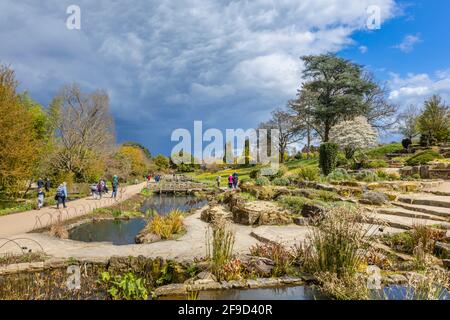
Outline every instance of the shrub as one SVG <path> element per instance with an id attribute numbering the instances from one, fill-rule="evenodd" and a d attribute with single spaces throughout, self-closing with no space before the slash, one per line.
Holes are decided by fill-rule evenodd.
<path id="1" fill-rule="evenodd" d="M 309 166 L 304 166 L 306 167 L 301 167 L 298 172 L 297 177 L 302 181 L 316 181 L 319 179 L 320 173 L 319 175 L 319 170 L 317 167 Z"/>
<path id="2" fill-rule="evenodd" d="M 373 182 L 378 181 L 378 176 L 375 172 L 368 170 L 364 170 L 356 174 L 355 178 L 359 181 L 369 182 Z"/>
<path id="3" fill-rule="evenodd" d="M 295 196 L 283 196 L 277 201 L 281 204 L 280 205 L 287 209 L 288 209 L 295 214 L 300 214 L 302 210 L 304 205 L 311 202 L 311 200 L 305 197 Z"/>
<path id="4" fill-rule="evenodd" d="M 423 165 L 434 160 L 443 158 L 440 154 L 432 150 L 425 150 L 427 151 L 420 152 L 416 154 L 410 158 L 406 161 L 406 165 L 411 166 Z"/>
<path id="5" fill-rule="evenodd" d="M 350 162 L 343 153 L 339 152 L 337 156 L 337 166 L 340 167 L 347 167 L 350 163 Z"/>
<path id="6" fill-rule="evenodd" d="M 375 160 L 368 163 L 367 167 L 373 169 L 381 168 L 385 168 L 389 167 L 388 163 L 386 161 L 382 160 Z"/>
<path id="7" fill-rule="evenodd" d="M 409 148 L 412 144 L 412 140 L 408 138 L 402 140 L 402 145 L 404 149 L 409 149 Z"/>
<path id="8" fill-rule="evenodd" d="M 249 177 L 253 179 L 256 179 L 260 177 L 261 175 L 261 170 L 259 169 L 255 169 L 253 170 L 249 173 Z"/>
<path id="9" fill-rule="evenodd" d="M 337 144 L 333 143 L 323 143 L 320 147 L 319 165 L 321 169 L 323 174 L 327 176 L 328 175 L 336 168 L 337 160 L 337 156 L 339 147 Z"/>
<path id="10" fill-rule="evenodd" d="M 288 178 L 284 177 L 279 177 L 281 178 L 276 178 L 271 182 L 276 186 L 288 186 L 290 184 L 290 180 Z"/>
<path id="11" fill-rule="evenodd" d="M 320 291 L 327 296 L 331 297 L 337 300 L 366 300 L 370 299 L 370 293 L 367 284 L 367 279 L 362 275 L 350 276 L 352 275 L 345 275 L 341 277 L 338 277 L 337 274 L 328 272 L 319 272 L 315 274 L 316 279 L 321 283 Z"/>
<path id="12" fill-rule="evenodd" d="M 444 270 L 436 270 L 430 269 L 421 274 L 413 274 L 409 279 L 408 284 L 408 288 L 405 300 L 446 300 L 448 295 L 447 290 L 450 280 L 448 272 Z"/>
<path id="13" fill-rule="evenodd" d="M 262 176 L 258 178 L 257 178 L 255 182 L 256 185 L 261 186 L 265 186 L 270 185 L 270 181 L 267 177 L 263 176 Z"/>
<path id="14" fill-rule="evenodd" d="M 348 181 L 352 179 L 345 169 L 339 168 L 335 170 L 327 176 L 327 179 L 331 181 Z"/>
<path id="15" fill-rule="evenodd" d="M 394 172 L 390 173 L 388 173 L 385 171 L 381 169 L 379 170 L 377 170 L 376 173 L 378 177 L 379 180 L 384 181 L 396 181 L 401 179 L 400 175 L 399 174 Z"/>
<path id="16" fill-rule="evenodd" d="M 274 175 L 271 176 L 271 179 L 279 178 L 282 177 L 288 172 L 288 168 L 284 165 L 280 165 L 277 171 Z"/>

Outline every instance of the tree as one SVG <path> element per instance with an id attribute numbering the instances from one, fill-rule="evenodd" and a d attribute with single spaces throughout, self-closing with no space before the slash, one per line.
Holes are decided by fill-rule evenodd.
<path id="1" fill-rule="evenodd" d="M 425 107 L 423 113 L 419 116 L 418 120 L 418 124 L 419 130 L 421 134 L 427 145 L 430 145 L 436 142 L 443 142 L 449 140 L 450 130 L 450 111 L 448 106 L 446 106 L 441 97 L 437 95 L 433 95 L 430 99 L 425 102 Z"/>
<path id="2" fill-rule="evenodd" d="M 304 110 L 311 119 L 310 124 L 325 143 L 329 141 L 329 133 L 332 127 L 343 120 L 348 120 L 360 115 L 374 111 L 376 108 L 370 105 L 371 99 L 367 98 L 379 87 L 374 82 L 363 73 L 361 66 L 355 64 L 331 54 L 327 54 L 316 56 L 302 56 L 305 66 L 303 73 L 303 77 L 306 81 L 299 93 L 299 99 L 303 100 L 301 104 Z M 377 118 L 374 114 L 374 119 Z"/>
<path id="3" fill-rule="evenodd" d="M 56 151 L 52 160 L 56 170 L 66 172 L 74 175 L 77 179 L 85 181 L 96 179 L 98 175 L 102 173 L 107 155 L 113 151 L 114 136 L 113 129 L 113 121 L 109 111 L 109 99 L 107 93 L 99 90 L 89 94 L 83 93 L 77 84 L 73 84 L 63 88 L 58 96 L 55 97 L 51 105 L 51 117 L 54 121 L 53 125 L 56 130 Z M 95 169 L 94 173 L 91 169 Z"/>
<path id="4" fill-rule="evenodd" d="M 360 116 L 348 121 L 343 121 L 333 127 L 330 131 L 330 140 L 338 145 L 345 153 L 347 159 L 351 159 L 357 150 L 377 146 L 378 134 L 376 130 L 370 125 L 365 117 Z"/>
<path id="5" fill-rule="evenodd" d="M 414 105 L 410 105 L 405 111 L 399 114 L 398 119 L 398 128 L 400 133 L 405 137 L 411 140 L 420 134 L 418 125 L 418 121 L 420 114 L 420 109 Z"/>
<path id="6" fill-rule="evenodd" d="M 169 168 L 169 163 L 170 165 L 169 159 L 163 155 L 159 154 L 153 160 L 155 165 L 160 169 L 165 169 Z"/>
<path id="7" fill-rule="evenodd" d="M 278 130 L 279 133 L 277 147 L 280 157 L 280 162 L 283 163 L 285 159 L 285 154 L 288 146 L 299 141 L 303 138 L 301 134 L 301 125 L 293 114 L 288 112 L 281 109 L 278 109 L 272 112 L 272 117 L 269 121 L 261 123 L 259 127 L 261 129 L 265 129 L 269 130 L 274 129 Z M 270 134 L 270 131 L 267 133 Z"/>
<path id="8" fill-rule="evenodd" d="M 139 146 L 127 144 L 128 145 L 122 145 L 117 152 L 116 157 L 126 159 L 130 164 L 130 175 L 136 177 L 145 176 L 148 172 L 147 173 L 149 162 L 149 158 L 148 160 L 147 155 Z"/>
<path id="9" fill-rule="evenodd" d="M 22 102 L 16 90 L 18 84 L 13 70 L 5 66 L 0 66 L 0 126 L 1 130 L 0 149 L 0 190 L 16 197 L 24 187 L 27 181 L 31 177 L 40 153 L 38 136 L 34 126 L 33 116 Z"/>
<path id="10" fill-rule="evenodd" d="M 141 149 L 144 153 L 148 160 L 151 160 L 152 158 L 151 153 L 148 148 L 139 143 L 130 141 L 122 144 L 122 146 L 126 146 L 137 147 Z"/>

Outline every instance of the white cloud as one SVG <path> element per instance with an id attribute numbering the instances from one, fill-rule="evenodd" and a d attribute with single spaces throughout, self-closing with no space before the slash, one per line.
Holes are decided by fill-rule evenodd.
<path id="1" fill-rule="evenodd" d="M 403 106 L 406 106 L 411 104 L 422 105 L 425 100 L 434 94 L 438 94 L 448 101 L 450 100 L 450 72 L 446 69 L 441 71 L 437 71 L 434 75 L 424 74 L 409 74 L 402 78 L 400 75 L 393 73 L 388 83 L 391 90 L 389 98 L 390 100 Z"/>
<path id="2" fill-rule="evenodd" d="M 358 48 L 361 53 L 364 54 L 368 52 L 368 47 L 363 45 Z"/>
<path id="3" fill-rule="evenodd" d="M 394 48 L 401 50 L 403 52 L 407 53 L 411 52 L 414 48 L 414 46 L 422 41 L 419 35 L 406 35 L 400 44 L 394 46 Z"/>

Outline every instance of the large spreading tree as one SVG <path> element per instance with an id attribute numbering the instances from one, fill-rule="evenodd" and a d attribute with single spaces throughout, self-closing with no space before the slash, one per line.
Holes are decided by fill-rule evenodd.
<path id="1" fill-rule="evenodd" d="M 358 116 L 365 116 L 372 125 L 379 127 L 385 127 L 392 124 L 383 120 L 390 119 L 395 112 L 395 108 L 387 102 L 385 90 L 376 83 L 371 75 L 364 71 L 362 67 L 347 60 L 340 58 L 333 54 L 325 54 L 323 55 L 302 57 L 305 67 L 303 74 L 304 82 L 302 88 L 299 92 L 297 102 L 291 103 L 291 107 L 307 125 L 307 129 L 311 127 L 324 143 L 330 141 L 330 129 L 341 121 L 350 120 Z"/>
<path id="2" fill-rule="evenodd" d="M 420 132 L 422 136 L 422 140 L 426 142 L 428 146 L 437 142 L 444 142 L 448 140 L 450 136 L 450 108 L 443 102 L 441 96 L 435 95 L 425 102 L 425 107 L 423 113 L 419 116 L 418 121 L 418 127 Z"/>

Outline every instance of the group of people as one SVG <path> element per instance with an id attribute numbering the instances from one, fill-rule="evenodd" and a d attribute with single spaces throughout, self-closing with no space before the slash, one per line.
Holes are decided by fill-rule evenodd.
<path id="1" fill-rule="evenodd" d="M 228 188 L 231 189 L 236 189 L 238 188 L 239 180 L 239 176 L 236 172 L 234 173 L 228 177 Z M 217 184 L 217 187 L 220 188 L 221 178 L 221 176 L 217 176 L 216 180 Z"/>
<path id="2" fill-rule="evenodd" d="M 51 186 L 50 180 L 47 178 L 46 180 L 38 179 L 37 184 L 37 209 L 40 210 L 44 206 L 45 192 L 49 193 Z M 63 182 L 57 187 L 54 200 L 55 199 L 57 206 L 58 210 L 61 204 L 66 209 L 66 202 L 68 195 L 67 187 L 67 183 Z M 98 183 L 91 186 L 91 191 L 94 199 L 101 199 L 103 193 L 109 193 L 109 191 L 105 180 L 101 179 Z M 112 193 L 111 197 L 116 198 L 118 193 L 119 179 L 117 175 L 114 175 L 112 179 Z"/>
<path id="3" fill-rule="evenodd" d="M 106 181 L 104 179 L 100 179 L 98 183 L 96 184 L 91 185 L 91 192 L 94 199 L 102 199 L 102 195 L 105 194 L 109 193 L 109 189 L 108 189 Z M 117 196 L 119 184 L 119 180 L 117 175 L 114 175 L 111 182 L 112 189 L 112 193 L 111 198 L 116 198 Z"/>

